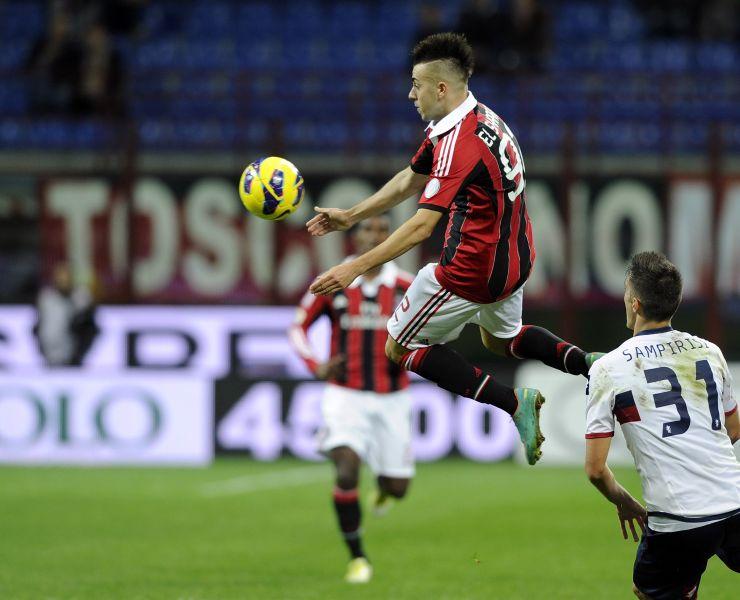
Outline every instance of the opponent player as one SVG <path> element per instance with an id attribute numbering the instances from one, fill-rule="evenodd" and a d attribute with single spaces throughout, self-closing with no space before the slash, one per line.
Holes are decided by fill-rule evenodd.
<path id="1" fill-rule="evenodd" d="M 364 583 L 370 580 L 373 571 L 361 544 L 361 511 L 358 496 L 358 484 L 361 461 L 365 461 L 376 475 L 378 488 L 373 501 L 375 513 L 385 512 L 393 500 L 404 497 L 414 470 L 411 448 L 411 420 L 407 373 L 385 356 L 386 324 L 396 305 L 411 283 L 413 277 L 390 262 L 367 271 L 344 290 L 325 296 L 305 295 L 289 333 L 290 340 L 316 377 L 328 381 L 322 403 L 324 426 L 321 450 L 329 456 L 336 468 L 334 503 L 339 525 L 352 558 L 345 577 L 347 582 Z M 355 251 L 364 253 L 381 243 L 389 236 L 389 217 L 377 216 L 359 223 L 353 237 Z M 323 314 L 332 321 L 330 359 L 323 363 L 318 362 L 306 336 L 308 329 Z"/>
<path id="2" fill-rule="evenodd" d="M 387 355 L 391 360 L 453 392 L 500 408 L 512 415 L 523 442 L 530 465 L 539 460 L 542 437 L 539 427 L 539 409 L 544 399 L 536 389 L 506 387 L 444 343 L 456 338 L 468 321 L 479 325 L 483 344 L 493 352 L 521 358 L 534 358 L 567 373 L 586 375 L 595 357 L 541 328 L 522 325 L 523 286 L 529 277 L 535 258 L 532 230 L 525 204 L 525 174 L 520 147 L 508 126 L 490 109 L 477 101 L 467 87 L 473 68 L 473 53 L 463 35 L 445 32 L 424 38 L 413 50 L 412 87 L 408 96 L 423 119 L 431 121 L 424 141 L 408 167 L 398 173 L 376 193 L 350 209 L 317 208 L 318 214 L 306 224 L 313 236 L 346 229 L 360 220 L 382 212 L 423 189 L 418 211 L 379 246 L 320 275 L 309 289 L 315 294 L 330 294 L 344 288 L 359 275 L 400 255 L 429 237 L 442 215 L 448 216 L 440 262 L 423 267 L 388 323 Z"/>
<path id="3" fill-rule="evenodd" d="M 696 598 L 701 577 L 711 556 L 717 554 L 732 570 L 740 572 L 740 466 L 731 447 L 740 437 L 740 425 L 727 364 L 719 348 L 704 339 L 671 329 L 671 320 L 681 300 L 682 279 L 676 267 L 658 252 L 643 252 L 633 257 L 628 267 L 624 297 L 627 325 L 635 335 L 591 367 L 587 411 L 586 473 L 601 493 L 616 506 L 625 540 L 627 523 L 636 542 L 635 520 L 644 530 L 634 566 L 633 590 L 639 598 L 663 599 Z M 606 462 L 615 423 L 619 422 L 641 478 L 647 512 L 615 479 Z"/>

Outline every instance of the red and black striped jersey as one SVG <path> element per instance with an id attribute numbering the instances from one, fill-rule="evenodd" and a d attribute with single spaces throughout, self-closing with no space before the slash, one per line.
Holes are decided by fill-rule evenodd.
<path id="1" fill-rule="evenodd" d="M 477 303 L 489 303 L 506 298 L 523 285 L 529 276 L 535 259 L 535 252 L 531 224 L 525 205 L 525 172 L 521 151 L 513 133 L 500 117 L 469 94 L 465 102 L 437 123 L 432 123 L 427 129 L 427 136 L 410 163 L 413 171 L 431 176 L 419 201 L 419 208 L 438 210 L 448 214 L 444 245 L 435 274 L 441 285 L 459 296 Z"/>
<path id="2" fill-rule="evenodd" d="M 406 371 L 386 358 L 385 349 L 387 334 L 386 323 L 413 280 L 413 276 L 401 270 L 393 262 L 384 264 L 378 276 L 369 280 L 362 276 L 358 278 L 344 290 L 328 296 L 315 296 L 309 292 L 303 297 L 294 322 L 289 331 L 289 339 L 310 370 L 315 373 L 318 362 L 307 338 L 308 328 L 324 314 L 331 320 L 331 341 L 330 356 L 343 355 L 345 359 L 344 374 L 330 382 L 358 390 L 374 391 L 380 393 L 392 392 L 408 387 L 408 377 Z"/>

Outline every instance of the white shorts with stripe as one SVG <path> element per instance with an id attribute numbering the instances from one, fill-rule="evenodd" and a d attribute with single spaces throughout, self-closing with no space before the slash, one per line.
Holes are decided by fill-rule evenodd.
<path id="1" fill-rule="evenodd" d="M 324 423 L 318 434 L 319 449 L 326 454 L 334 448 L 346 446 L 354 450 L 376 475 L 398 478 L 412 478 L 415 471 L 411 442 L 412 438 L 411 421 L 411 398 L 407 390 L 385 393 L 357 390 L 331 384 L 327 384 L 321 404 L 321 409 Z"/>
<path id="2" fill-rule="evenodd" d="M 462 298 L 441 287 L 434 274 L 436 264 L 430 263 L 421 269 L 388 322 L 387 329 L 392 338 L 403 347 L 412 350 L 436 344 L 449 342 L 457 338 L 466 324 L 471 323 L 479 325 L 495 337 L 504 339 L 516 336 L 522 327 L 523 286 L 510 296 L 500 301 L 488 304 L 478 304 Z"/>

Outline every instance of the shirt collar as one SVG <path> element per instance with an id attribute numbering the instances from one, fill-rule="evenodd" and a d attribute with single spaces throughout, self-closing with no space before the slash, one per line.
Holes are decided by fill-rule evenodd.
<path id="1" fill-rule="evenodd" d="M 643 330 L 636 334 L 637 336 L 644 335 L 648 335 L 668 332 L 673 330 L 671 326 L 666 326 L 664 327 Z"/>
<path id="2" fill-rule="evenodd" d="M 429 138 L 438 137 L 451 129 L 461 121 L 471 111 L 476 107 L 477 101 L 472 92 L 468 92 L 468 95 L 464 102 L 443 118 L 437 122 L 431 122 L 427 128 Z"/>

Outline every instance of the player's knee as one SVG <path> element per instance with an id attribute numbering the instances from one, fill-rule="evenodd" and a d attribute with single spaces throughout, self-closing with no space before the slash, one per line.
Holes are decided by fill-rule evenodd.
<path id="1" fill-rule="evenodd" d="M 403 498 L 407 493 L 409 485 L 409 479 L 401 478 L 390 478 L 381 476 L 379 479 L 379 483 L 382 490 L 389 495 L 399 499 Z"/>
<path id="2" fill-rule="evenodd" d="M 336 464 L 336 483 L 339 488 L 346 490 L 353 489 L 357 487 L 359 483 L 359 466 L 351 462 L 340 462 Z"/>
<path id="3" fill-rule="evenodd" d="M 406 349 L 401 346 L 394 340 L 389 336 L 386 341 L 385 350 L 386 357 L 391 361 L 395 363 L 400 363 L 401 359 L 407 351 Z"/>
<path id="4" fill-rule="evenodd" d="M 330 456 L 335 465 L 336 473 L 336 485 L 343 490 L 356 488 L 359 482 L 360 464 L 360 457 L 349 447 L 343 446 L 331 450 Z"/>
<path id="5" fill-rule="evenodd" d="M 343 490 L 351 490 L 357 488 L 359 484 L 359 474 L 348 471 L 345 472 L 339 471 L 337 472 L 336 483 L 337 487 Z"/>

